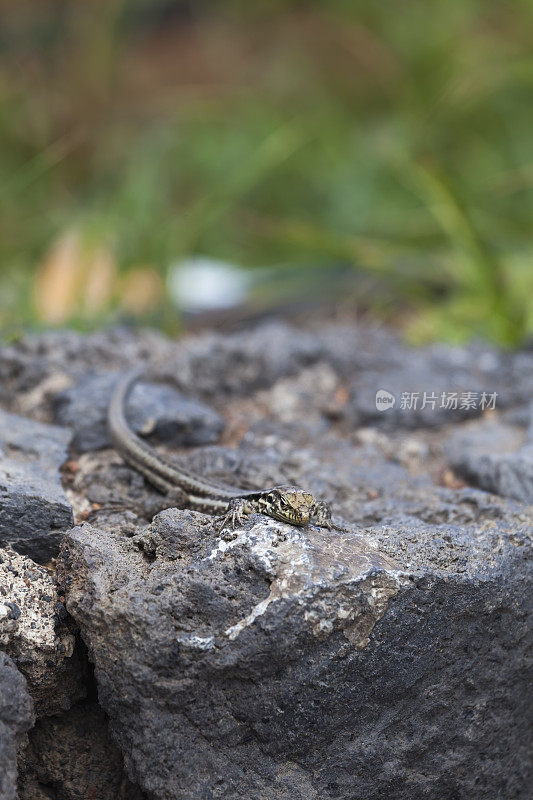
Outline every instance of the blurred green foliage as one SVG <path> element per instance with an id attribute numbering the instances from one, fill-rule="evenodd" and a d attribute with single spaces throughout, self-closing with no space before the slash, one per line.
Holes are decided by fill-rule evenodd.
<path id="1" fill-rule="evenodd" d="M 70 321 L 106 322 L 121 304 L 120 279 L 142 266 L 164 275 L 171 263 L 196 252 L 252 268 L 267 265 L 298 268 L 305 288 L 307 267 L 321 263 L 327 284 L 329 267 L 350 265 L 354 278 L 352 299 L 401 324 L 414 341 L 442 338 L 454 341 L 480 335 L 504 344 L 518 344 L 533 332 L 533 49 L 533 4 L 528 0 L 505 3 L 488 0 L 404 0 L 397 4 L 335 0 L 327 2 L 183 3 L 123 0 L 64 2 L 20 2 L 3 6 L 0 42 L 0 325 L 6 328 L 38 323 L 41 313 L 35 301 L 36 276 L 53 244 L 68 231 L 77 230 L 88 247 L 107 247 L 120 277 L 95 312 L 72 307 Z M 371 288 L 358 278 L 372 276 Z"/>

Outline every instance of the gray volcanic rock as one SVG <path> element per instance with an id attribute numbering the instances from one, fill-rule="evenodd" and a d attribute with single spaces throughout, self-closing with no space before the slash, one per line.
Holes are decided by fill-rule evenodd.
<path id="1" fill-rule="evenodd" d="M 452 506 L 453 493 L 432 489 L 423 480 L 390 523 L 332 533 L 314 528 L 296 529 L 256 515 L 231 543 L 217 537 L 210 518 L 191 511 L 167 510 L 132 536 L 85 525 L 68 533 L 60 564 L 61 579 L 67 591 L 67 607 L 78 622 L 94 663 L 100 696 L 131 777 L 157 800 L 260 797 L 275 800 L 389 798 L 393 800 L 529 797 L 533 703 L 529 688 L 529 655 L 533 637 L 530 617 L 532 601 L 531 516 L 503 503 L 495 508 L 481 493 L 464 496 L 465 505 L 474 506 L 469 525 L 427 521 L 415 516 L 416 506 L 431 509 L 435 520 Z M 399 496 L 403 489 L 399 467 L 393 486 Z M 348 464 L 346 476 L 360 467 Z"/>
<path id="2" fill-rule="evenodd" d="M 53 787 L 54 797 L 66 800 L 142 800 L 143 794 L 124 776 L 122 755 L 110 737 L 104 713 L 96 703 L 87 703 L 73 708 L 65 713 L 39 720 L 29 735 L 29 745 L 21 754 L 22 758 L 19 767 L 19 800 L 33 800 L 51 795 L 38 793 L 43 791 L 41 787 Z"/>
<path id="3" fill-rule="evenodd" d="M 480 344 L 463 347 L 436 345 L 424 348 L 407 348 L 394 333 L 380 327 L 332 323 L 308 331 L 273 319 L 243 330 L 226 334 L 204 333 L 174 342 L 153 331 L 134 331 L 119 327 L 87 335 L 66 331 L 26 336 L 17 342 L 0 348 L 0 402 L 11 411 L 21 407 L 27 415 L 50 419 L 57 394 L 91 372 L 122 371 L 131 366 L 148 365 L 154 373 L 191 396 L 213 402 L 213 398 L 242 397 L 318 363 L 327 363 L 352 386 L 348 417 L 353 421 L 389 427 L 437 426 L 445 422 L 476 416 L 480 411 L 464 408 L 440 409 L 441 392 L 497 392 L 498 408 L 517 407 L 530 402 L 533 389 L 533 352 L 506 353 Z M 375 404 L 375 392 L 382 387 L 396 394 L 397 406 L 393 413 L 377 411 Z M 421 392 L 417 409 L 398 409 L 401 392 Z M 438 395 L 437 408 L 421 408 L 424 391 Z"/>
<path id="4" fill-rule="evenodd" d="M 28 681 L 28 689 L 34 701 L 37 715 L 52 714 L 62 711 L 85 694 L 84 674 L 75 650 L 75 637 L 66 622 L 67 612 L 59 597 L 52 577 L 45 569 L 10 549 L 0 549 L 0 646 L 14 661 Z"/>
<path id="5" fill-rule="evenodd" d="M 456 473 L 470 482 L 490 492 L 509 497 L 533 505 L 533 443 L 524 436 L 524 432 L 513 426 L 497 421 L 489 421 L 472 426 L 465 430 L 455 433 L 445 449 L 450 463 Z"/>
<path id="6" fill-rule="evenodd" d="M 110 716 L 112 729 L 124 753 L 130 774 L 158 798 L 225 796 L 299 797 L 310 781 L 294 763 L 284 775 L 283 762 L 294 758 L 290 750 L 301 748 L 296 729 L 307 717 L 312 726 L 302 734 L 311 742 L 314 712 L 303 703 L 303 695 L 322 679 L 307 659 L 314 660 L 330 638 L 346 654 L 364 649 L 373 629 L 402 583 L 402 574 L 392 561 L 353 537 L 338 534 L 334 542 L 321 530 L 304 533 L 278 523 L 257 521 L 231 544 L 210 537 L 204 518 L 193 512 L 170 510 L 155 521 L 151 535 L 163 537 L 174 558 L 149 565 L 137 548 L 110 541 L 106 534 L 88 526 L 73 530 L 66 540 L 64 581 L 69 585 L 69 609 L 80 624 L 96 666 L 101 701 Z M 119 631 L 143 643 L 138 648 L 126 647 Z M 293 692 L 298 695 L 302 719 L 287 697 Z M 173 526 L 175 547 L 167 541 L 168 525 Z M 105 620 L 99 609 L 107 596 Z M 96 570 L 88 573 L 88 559 Z"/>
<path id="7" fill-rule="evenodd" d="M 138 433 L 163 443 L 188 446 L 210 444 L 217 440 L 224 427 L 223 419 L 212 410 L 198 401 L 188 399 L 168 385 L 155 385 L 141 382 L 134 387 L 129 404 L 128 418 L 133 429 Z M 78 451 L 85 452 L 111 446 L 107 428 L 107 410 L 113 389 L 119 374 L 91 374 L 83 377 L 72 386 L 57 395 L 54 401 L 55 422 L 70 427 L 74 430 L 73 445 Z"/>
<path id="8" fill-rule="evenodd" d="M 276 379 L 296 372 L 309 364 L 317 362 L 324 354 L 324 349 L 319 338 L 314 334 L 277 321 L 268 321 L 244 332 L 232 333 L 222 337 L 217 334 L 207 334 L 187 341 L 182 351 L 167 365 L 161 364 L 162 373 L 178 384 L 204 397 L 236 395 L 244 395 L 256 389 L 271 385 Z"/>
<path id="9" fill-rule="evenodd" d="M 16 753 L 17 747 L 23 735 L 33 725 L 33 704 L 29 695 L 26 690 L 26 682 L 9 657 L 0 651 L 0 800 L 15 800 L 16 794 L 17 764 Z"/>
<path id="10" fill-rule="evenodd" d="M 71 434 L 64 429 L 40 423 L 0 410 L 0 545 L 11 544 L 18 552 L 26 554 L 38 562 L 44 563 L 57 553 L 62 533 L 73 524 L 72 510 L 60 482 L 59 469 L 66 457 Z"/>
<path id="11" fill-rule="evenodd" d="M 530 800 L 532 783 L 533 701 L 531 694 L 532 508 L 466 486 L 446 466 L 445 443 L 471 431 L 465 419 L 480 416 L 480 394 L 497 392 L 496 410 L 471 423 L 488 442 L 491 454 L 510 459 L 529 444 L 524 434 L 533 378 L 533 352 L 503 353 L 485 346 L 409 348 L 386 329 L 334 324 L 299 330 L 283 323 L 268 322 L 224 335 L 207 333 L 172 342 L 157 334 L 117 329 L 88 336 L 64 332 L 28 338 L 0 350 L 0 400 L 8 409 L 73 427 L 81 454 L 64 475 L 77 520 L 92 521 L 68 532 L 57 566 L 68 609 L 79 626 L 94 665 L 99 698 L 131 778 L 154 800 L 299 800 Z M 153 375 L 224 413 L 229 423 L 224 445 L 204 447 L 191 453 L 177 445 L 213 441 L 221 426 L 214 414 L 193 428 L 203 439 L 183 439 L 182 418 L 165 407 L 177 397 L 144 384 L 130 410 L 132 423 L 202 474 L 250 489 L 295 482 L 331 503 L 339 530 L 298 529 L 254 515 L 230 542 L 221 538 L 211 516 L 170 508 L 146 523 L 168 501 L 109 448 L 102 423 L 112 374 L 145 363 Z M 105 785 L 85 782 L 86 773 L 97 768 L 85 749 L 90 732 L 108 742 L 88 703 L 39 722 L 33 745 L 35 771 L 59 798 Z M 377 411 L 374 394 L 380 387 L 398 394 L 394 411 Z M 418 408 L 399 408 L 400 393 L 420 391 Z M 442 392 L 458 394 L 458 409 L 439 407 Z M 477 392 L 475 408 L 461 408 L 462 393 Z M 480 482 L 472 471 L 468 480 L 505 493 L 508 485 Z M 424 391 L 438 399 L 420 408 Z M 10 625 L 17 609 L 6 605 Z"/>
<path id="12" fill-rule="evenodd" d="M 206 333 L 186 338 L 176 343 L 153 331 L 132 331 L 125 328 L 117 328 L 86 335 L 67 330 L 23 337 L 17 342 L 0 349 L 0 402 L 12 411 L 15 397 L 26 413 L 44 418 L 50 417 L 55 396 L 73 380 L 82 379 L 88 372 L 121 371 L 144 363 L 170 384 L 195 397 L 210 401 L 213 395 L 245 395 L 256 388 L 268 386 L 279 377 L 293 373 L 310 364 L 315 363 L 326 355 L 325 345 L 318 335 L 275 321 L 267 321 L 249 330 L 225 335 Z M 330 339 L 338 344 L 340 357 L 345 359 L 346 349 L 342 339 L 334 335 Z M 372 331 L 366 338 L 372 339 Z"/>
<path id="13" fill-rule="evenodd" d="M 153 358 L 166 358 L 173 349 L 172 343 L 154 331 L 137 332 L 130 329 L 118 327 L 86 335 L 70 330 L 49 331 L 35 335 L 28 334 L 15 342 L 0 348 L 0 402 L 11 412 L 23 407 L 25 414 L 46 417 L 50 402 L 57 393 L 68 386 L 74 378 L 80 378 L 91 371 L 95 372 L 113 368 L 119 371 Z"/>
<path id="14" fill-rule="evenodd" d="M 464 348 L 435 345 L 425 349 L 391 348 L 388 364 L 380 363 L 358 373 L 352 383 L 352 412 L 355 420 L 363 424 L 373 423 L 388 428 L 438 427 L 450 421 L 456 422 L 480 415 L 490 402 L 490 396 L 496 391 L 496 404 L 500 406 L 516 401 L 504 379 L 506 373 L 504 356 L 493 349 L 476 347 Z M 383 410 L 376 406 L 376 393 L 380 390 L 385 390 L 394 395 L 395 404 Z"/>

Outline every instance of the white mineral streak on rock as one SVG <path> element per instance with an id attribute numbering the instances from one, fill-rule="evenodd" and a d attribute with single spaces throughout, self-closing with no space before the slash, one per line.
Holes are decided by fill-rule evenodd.
<path id="1" fill-rule="evenodd" d="M 54 601 L 58 602 L 57 593 L 51 577 L 44 568 L 37 565 L 28 558 L 20 555 L 9 549 L 1 550 L 0 583 L 3 589 L 3 602 L 14 604 L 16 609 L 5 606 L 9 613 L 1 616 L 9 616 L 9 620 L 0 630 L 0 644 L 6 649 L 17 641 L 44 647 L 52 652 L 55 650 L 56 636 L 54 626 Z"/>
<path id="2" fill-rule="evenodd" d="M 252 610 L 249 615 L 234 625 L 225 630 L 225 634 L 232 640 L 236 638 L 241 632 L 243 630 L 250 625 L 260 616 L 265 613 L 269 605 L 277 599 L 271 595 L 256 605 Z"/>
<path id="3" fill-rule="evenodd" d="M 177 637 L 178 642 L 183 645 L 183 646 L 201 650 L 209 650 L 213 648 L 215 643 L 215 639 L 214 636 L 200 637 L 202 636 L 182 634 Z"/>
<path id="4" fill-rule="evenodd" d="M 246 531 L 242 531 L 235 539 L 231 541 L 227 541 L 223 539 L 219 539 L 215 548 L 211 552 L 209 556 L 207 556 L 205 560 L 212 560 L 223 554 L 228 550 L 240 543 L 244 539 L 246 535 Z"/>
<path id="5" fill-rule="evenodd" d="M 274 579 L 276 575 L 275 565 L 279 559 L 279 554 L 277 545 L 281 539 L 296 541 L 300 536 L 293 527 L 271 520 L 272 521 L 259 523 L 249 530 L 241 530 L 233 532 L 235 538 L 230 541 L 219 539 L 216 546 L 205 560 L 212 560 L 232 549 L 240 546 L 250 550 L 266 572 Z"/>
<path id="6" fill-rule="evenodd" d="M 366 596 L 367 604 L 364 608 L 355 609 L 345 617 L 347 623 L 343 627 L 344 636 L 358 649 L 362 649 L 368 644 L 370 635 L 375 625 L 383 616 L 387 609 L 389 599 L 395 595 L 401 586 L 400 574 L 382 574 L 370 577 L 360 583 L 358 589 Z"/>
<path id="7" fill-rule="evenodd" d="M 225 630 L 225 634 L 231 641 L 264 614 L 272 604 L 284 600 L 305 608 L 303 618 L 317 637 L 328 635 L 340 628 L 350 643 L 359 650 L 368 644 L 371 631 L 387 610 L 389 599 L 396 594 L 402 582 L 402 573 L 398 565 L 352 534 L 332 534 L 322 529 L 298 529 L 278 522 L 268 523 L 260 522 L 248 531 L 240 531 L 232 542 L 219 543 L 208 558 L 215 558 L 220 554 L 238 546 L 247 548 L 271 578 L 270 594 L 254 606 L 247 615 Z"/>

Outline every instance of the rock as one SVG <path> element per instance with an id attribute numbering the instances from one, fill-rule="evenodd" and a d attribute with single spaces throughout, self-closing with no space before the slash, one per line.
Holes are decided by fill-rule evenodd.
<path id="1" fill-rule="evenodd" d="M 85 693 L 84 676 L 75 648 L 75 638 L 66 621 L 67 614 L 64 604 L 59 598 L 55 584 L 50 573 L 27 558 L 9 549 L 0 550 L 0 646 L 13 660 L 26 678 L 29 691 L 34 701 L 37 715 L 58 713 L 68 707 Z"/>
<path id="2" fill-rule="evenodd" d="M 246 774 L 245 760 L 259 758 L 259 767 L 272 774 L 276 759 L 262 756 L 255 746 L 246 743 L 240 756 L 239 743 L 265 727 L 265 715 L 274 714 L 279 698 L 268 698 L 279 680 L 279 673 L 296 668 L 301 658 L 336 630 L 347 648 L 359 650 L 366 646 L 370 633 L 401 584 L 401 575 L 394 563 L 350 537 L 338 536 L 333 550 L 329 536 L 317 530 L 311 538 L 283 525 L 258 522 L 233 546 L 207 539 L 205 523 L 201 537 L 202 519 L 196 513 L 173 510 L 163 513 L 154 524 L 153 535 L 165 540 L 167 549 L 174 545 L 174 558 L 146 571 L 144 555 L 134 550 L 117 553 L 106 535 L 89 526 L 73 531 L 67 542 L 69 607 L 81 626 L 95 661 L 101 701 L 112 719 L 112 728 L 125 755 L 131 775 L 157 797 L 203 797 L 222 781 L 228 796 L 270 795 L 267 780 Z M 88 606 L 99 607 L 104 594 L 113 599 L 117 591 L 121 600 L 110 601 L 103 629 L 89 631 Z M 146 647 L 118 656 L 119 637 L 112 634 L 115 629 L 128 630 L 128 637 L 142 636 Z M 87 566 L 85 556 L 99 567 L 86 594 Z M 261 650 L 269 643 L 268 666 L 262 662 Z M 175 558 L 182 557 L 187 542 L 188 563 L 178 565 Z M 282 732 L 273 717 L 270 736 Z M 169 525 L 174 528 L 174 537 L 166 542 Z M 129 605 L 135 591 L 137 595 L 136 610 Z M 128 572 L 135 577 L 136 589 L 127 579 Z M 279 610 L 273 615 L 266 612 L 270 604 Z M 192 572 L 190 587 L 183 577 Z M 240 783 L 243 794 L 232 795 Z M 258 692 L 256 680 L 264 684 Z"/>
<path id="3" fill-rule="evenodd" d="M 24 733 L 30 728 L 34 721 L 32 700 L 26 690 L 26 683 L 22 675 L 18 671 L 10 658 L 0 650 L 0 800 L 16 800 L 17 762 L 16 755 L 17 747 Z"/>
<path id="4" fill-rule="evenodd" d="M 168 385 L 156 385 L 140 382 L 133 390 L 129 405 L 129 422 L 136 432 L 164 444 L 185 445 L 206 445 L 217 440 L 224 427 L 223 419 L 212 410 L 196 400 L 190 400 Z M 113 389 L 118 377 L 116 373 L 85 375 L 71 387 L 57 395 L 54 401 L 55 419 L 57 423 L 71 427 L 74 431 L 73 444 L 78 451 L 85 452 L 111 446 L 107 430 L 107 410 Z"/>
<path id="5" fill-rule="evenodd" d="M 458 348 L 435 345 L 429 348 L 415 349 L 396 346 L 390 351 L 388 364 L 380 363 L 358 373 L 352 383 L 352 418 L 362 424 L 372 423 L 391 429 L 396 428 L 439 427 L 448 422 L 456 422 L 480 415 L 484 409 L 492 405 L 504 407 L 516 400 L 505 380 L 504 356 L 496 351 L 482 347 Z M 393 396 L 393 401 L 389 406 L 377 407 L 376 396 L 381 389 Z"/>
<path id="6" fill-rule="evenodd" d="M 326 354 L 318 336 L 308 331 L 300 330 L 279 321 L 267 321 L 247 330 L 221 336 L 217 334 L 206 334 L 185 340 L 182 346 L 166 360 L 156 364 L 157 370 L 164 378 L 199 397 L 205 398 L 236 396 L 245 396 L 254 390 L 270 386 L 276 380 L 317 362 Z"/>
<path id="7" fill-rule="evenodd" d="M 317 529 L 298 529 L 256 516 L 228 543 L 215 536 L 211 518 L 191 511 L 167 510 L 134 536 L 115 536 L 86 524 L 69 532 L 60 562 L 60 577 L 67 590 L 67 607 L 79 624 L 95 667 L 100 699 L 110 717 L 111 731 L 125 755 L 128 774 L 157 800 L 260 797 L 272 800 L 390 798 L 400 800 L 476 798 L 528 798 L 533 701 L 528 690 L 527 663 L 533 636 L 528 619 L 532 604 L 531 519 L 506 504 L 498 506 L 499 519 L 481 494 L 463 496 L 474 506 L 470 525 L 427 522 L 413 516 L 413 497 L 392 523 L 333 533 Z M 423 489 L 435 514 L 451 503 L 452 493 Z"/>
<path id="8" fill-rule="evenodd" d="M 67 379 L 78 381 L 88 373 L 109 370 L 123 371 L 129 367 L 146 363 L 154 373 L 186 393 L 209 402 L 212 394 L 245 395 L 254 389 L 267 386 L 279 377 L 290 374 L 321 359 L 324 355 L 324 346 L 317 335 L 276 321 L 268 321 L 246 331 L 224 335 L 206 333 L 189 337 L 176 344 L 154 331 L 135 331 L 118 327 L 84 336 L 71 330 L 24 336 L 17 342 L 0 348 L 0 403 L 10 410 L 14 410 L 14 401 L 29 415 L 45 419 L 50 417 L 55 393 L 49 389 L 60 375 L 62 384 Z"/>
<path id="9" fill-rule="evenodd" d="M 304 369 L 295 376 L 281 378 L 269 389 L 260 391 L 256 394 L 258 405 L 262 408 L 267 407 L 271 416 L 279 423 L 286 425 L 297 425 L 304 430 L 308 437 L 329 428 L 329 418 L 339 418 L 344 410 L 344 397 L 338 399 L 341 391 L 339 378 L 328 364 L 321 363 Z"/>
<path id="10" fill-rule="evenodd" d="M 25 335 L 15 342 L 0 348 L 0 403 L 12 412 L 22 407 L 29 416 L 36 415 L 43 419 L 48 418 L 50 401 L 54 395 L 53 387 L 59 375 L 60 390 L 64 388 L 70 380 L 80 378 L 89 372 L 110 369 L 122 370 L 153 358 L 165 359 L 173 349 L 173 344 L 156 332 L 148 330 L 139 332 L 119 326 L 87 335 L 71 330 L 59 330 Z"/>
<path id="11" fill-rule="evenodd" d="M 532 636 L 532 510 L 522 502 L 467 487 L 449 469 L 443 448 L 460 433 L 491 423 L 503 429 L 486 434 L 499 458 L 510 457 L 531 443 L 524 432 L 533 382 L 533 352 L 503 353 L 482 345 L 409 349 L 390 330 L 319 322 L 304 330 L 273 321 L 225 334 L 197 334 L 173 343 L 154 333 L 119 329 L 85 336 L 69 332 L 27 338 L 0 350 L 0 403 L 46 422 L 55 419 L 73 427 L 81 454 L 64 472 L 77 520 L 92 521 L 68 532 L 57 565 L 66 603 L 80 630 L 95 668 L 100 704 L 109 716 L 111 733 L 124 756 L 129 779 L 141 785 L 151 800 L 530 800 L 533 703 L 529 683 Z M 150 364 L 151 372 L 186 394 L 223 410 L 229 424 L 223 445 L 171 452 L 198 472 L 245 488 L 262 488 L 275 483 L 297 483 L 332 503 L 335 521 L 342 530 L 296 529 L 255 515 L 230 543 L 220 538 L 212 518 L 189 510 L 167 509 L 151 519 L 168 501 L 105 445 L 101 397 L 109 390 L 110 375 L 131 365 Z M 86 759 L 86 741 L 92 735 L 108 742 L 92 714 L 92 700 L 40 721 L 32 743 L 34 778 L 31 791 L 48 793 L 55 800 L 89 787 L 84 776 L 97 762 Z M 169 444 L 180 423 L 161 406 L 171 402 L 147 384 L 139 388 L 139 428 Z M 496 411 L 480 416 L 481 408 L 439 408 L 440 393 L 497 392 Z M 399 408 L 400 391 L 437 394 L 436 407 Z M 375 390 L 382 388 L 398 394 L 395 410 L 377 411 Z M 78 737 L 68 719 L 93 721 Z M 4 608 L 11 624 L 18 623 L 16 602 Z M 31 794 L 29 778 L 20 800 L 43 800 Z"/>
<path id="12" fill-rule="evenodd" d="M 7 409 L 23 408 L 25 414 L 49 420 L 56 397 L 66 384 L 83 380 L 87 374 L 112 370 L 119 371 L 146 363 L 154 373 L 191 396 L 211 403 L 213 398 L 242 397 L 313 365 L 325 363 L 350 383 L 352 399 L 348 417 L 359 424 L 374 423 L 388 428 L 425 426 L 435 427 L 447 421 L 456 421 L 477 415 L 479 410 L 462 408 L 460 396 L 457 409 L 440 409 L 440 396 L 443 392 L 497 392 L 497 405 L 502 408 L 517 407 L 530 402 L 533 384 L 533 352 L 505 353 L 481 344 L 462 347 L 435 345 L 424 348 L 408 348 L 392 332 L 376 326 L 332 323 L 305 330 L 273 319 L 239 331 L 226 334 L 204 333 L 186 338 L 176 343 L 153 331 L 134 331 L 119 327 L 87 335 L 66 331 L 24 336 L 18 342 L 0 348 L 0 401 Z M 395 411 L 380 412 L 376 408 L 375 391 L 385 388 L 396 395 Z M 420 392 L 417 409 L 398 409 L 402 392 Z M 436 407 L 421 408 L 424 392 L 437 395 Z"/>
<path id="13" fill-rule="evenodd" d="M 371 414 L 376 411 L 371 388 L 390 378 L 399 383 L 399 391 L 414 391 L 417 386 L 405 386 L 400 380 L 403 374 L 419 383 L 422 391 L 436 391 L 436 387 L 426 384 L 426 378 L 436 378 L 446 391 L 473 391 L 478 387 L 499 391 L 498 403 L 506 407 L 530 402 L 533 389 L 533 351 L 505 352 L 478 343 L 464 348 L 437 344 L 424 348 L 408 348 L 394 333 L 379 326 L 331 323 L 305 330 L 274 319 L 231 333 L 204 333 L 174 342 L 151 330 L 134 330 L 117 327 L 85 335 L 72 331 L 58 331 L 24 336 L 17 342 L 0 348 L 0 402 L 11 410 L 22 404 L 27 414 L 44 414 L 49 399 L 39 395 L 38 389 L 55 375 L 77 380 L 92 372 L 107 370 L 121 371 L 145 362 L 170 382 L 195 397 L 209 398 L 215 395 L 247 396 L 252 391 L 270 386 L 277 380 L 320 362 L 327 362 L 338 374 L 350 379 L 363 376 L 363 383 L 354 385 L 359 392 L 369 388 L 368 410 Z M 374 415 L 376 421 L 385 419 Z"/>
<path id="14" fill-rule="evenodd" d="M 64 429 L 36 422 L 0 410 L 0 450 L 2 458 L 0 466 L 0 545 L 10 544 L 19 552 L 28 555 L 37 562 L 45 563 L 58 552 L 62 533 L 73 524 L 72 510 L 60 483 L 59 468 L 66 459 L 70 436 L 69 432 Z"/>
<path id="15" fill-rule="evenodd" d="M 455 472 L 469 482 L 490 492 L 512 498 L 533 505 L 533 445 L 520 429 L 496 420 L 488 420 L 455 433 L 445 449 L 450 463 Z"/>
<path id="16" fill-rule="evenodd" d="M 29 736 L 29 746 L 23 754 L 19 780 L 19 800 L 32 800 L 51 796 L 39 793 L 46 787 L 53 788 L 54 796 L 63 800 L 85 800 L 90 797 L 99 800 L 142 800 L 143 794 L 125 776 L 123 770 L 123 760 L 120 752 L 109 736 L 105 715 L 96 703 L 79 705 L 60 715 L 39 720 Z"/>

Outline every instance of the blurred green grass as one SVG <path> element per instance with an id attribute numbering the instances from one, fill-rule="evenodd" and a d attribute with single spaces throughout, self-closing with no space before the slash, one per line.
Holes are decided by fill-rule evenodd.
<path id="1" fill-rule="evenodd" d="M 443 339 L 457 342 L 477 335 L 511 346 L 521 342 L 533 333 L 533 50 L 533 5 L 523 0 L 508 4 L 488 0 L 407 0 L 397 5 L 356 2 L 198 3 L 194 5 L 126 0 L 57 3 L 23 1 L 2 6 L 0 70 L 0 328 L 7 331 L 50 322 L 40 298 L 58 240 L 76 230 L 83 251 L 105 250 L 114 268 L 96 303 L 83 304 L 92 258 L 67 298 L 61 321 L 93 326 L 116 318 L 127 295 L 127 276 L 153 270 L 163 279 L 170 265 L 196 252 L 251 268 L 269 265 L 301 270 L 302 292 L 310 265 L 323 264 L 325 287 L 332 267 L 349 264 L 355 280 L 348 299 L 402 326 L 412 340 Z M 133 306 L 135 314 L 169 323 L 168 299 L 154 291 L 152 309 Z M 371 292 L 358 278 L 371 276 Z"/>

